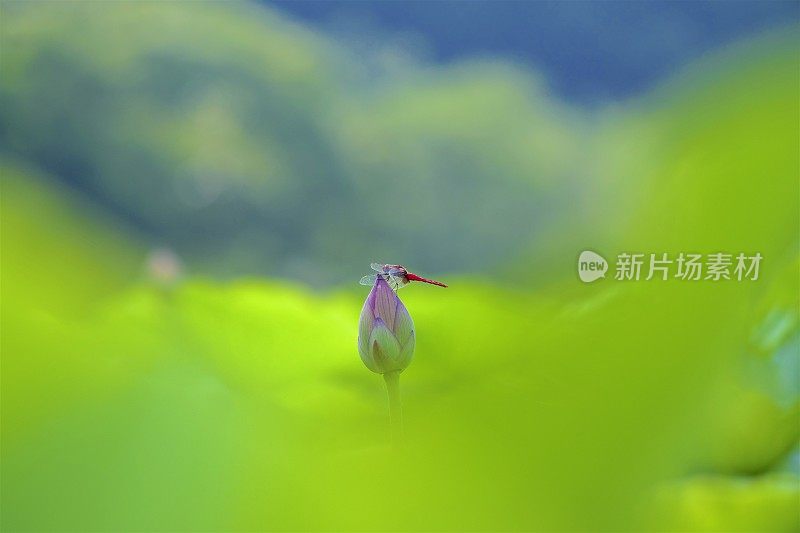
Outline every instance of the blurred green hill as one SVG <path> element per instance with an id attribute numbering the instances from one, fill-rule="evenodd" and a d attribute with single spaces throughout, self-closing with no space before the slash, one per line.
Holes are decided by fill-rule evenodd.
<path id="1" fill-rule="evenodd" d="M 567 199 L 565 178 L 578 172 L 571 158 L 578 149 L 574 122 L 545 91 L 542 85 L 518 68 L 490 63 L 463 64 L 437 74 L 412 63 L 398 71 L 387 58 L 353 58 L 333 42 L 310 32 L 257 5 L 205 3 L 188 8 L 179 4 L 4 4 L 2 82 L 0 86 L 0 142 L 7 153 L 32 163 L 113 211 L 153 241 L 175 247 L 197 271 L 223 276 L 267 273 L 320 284 L 352 278 L 369 260 L 395 256 L 429 271 L 470 271 L 494 266 L 523 242 L 529 242 Z"/>
<path id="2" fill-rule="evenodd" d="M 0 68 L 0 145 L 4 154 L 39 169 L 87 197 L 138 231 L 144 242 L 176 249 L 192 272 L 228 278 L 243 274 L 267 274 L 321 285 L 353 279 L 370 260 L 402 261 L 428 273 L 492 272 L 525 258 L 519 250 L 549 251 L 551 257 L 573 252 L 570 235 L 595 243 L 605 237 L 587 231 L 612 229 L 655 182 L 667 188 L 659 162 L 668 157 L 667 148 L 688 137 L 685 130 L 705 112 L 676 114 L 658 99 L 687 107 L 701 90 L 713 104 L 721 84 L 713 75 L 726 77 L 740 97 L 729 97 L 730 107 L 712 106 L 722 116 L 746 121 L 774 98 L 760 93 L 759 70 L 742 83 L 741 70 L 764 61 L 767 76 L 780 75 L 797 42 L 795 30 L 708 58 L 641 104 L 593 112 L 568 107 L 549 95 L 545 82 L 521 68 L 493 58 L 434 69 L 402 53 L 358 57 L 334 41 L 293 23 L 262 6 L 243 4 L 168 5 L 10 2 L 3 5 L 3 56 Z M 546 266 L 536 270 L 538 280 L 552 277 Z"/>

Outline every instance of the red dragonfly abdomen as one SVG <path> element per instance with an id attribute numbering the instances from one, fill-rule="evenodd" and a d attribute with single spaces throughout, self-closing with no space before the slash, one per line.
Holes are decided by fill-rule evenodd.
<path id="1" fill-rule="evenodd" d="M 431 284 L 442 287 L 447 287 L 447 285 L 443 283 L 418 276 L 409 272 L 406 274 L 406 278 L 410 281 L 417 281 L 426 283 Z"/>

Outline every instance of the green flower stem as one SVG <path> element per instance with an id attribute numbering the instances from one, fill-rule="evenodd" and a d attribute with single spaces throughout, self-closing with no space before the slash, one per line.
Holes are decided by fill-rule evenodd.
<path id="1" fill-rule="evenodd" d="M 402 408 L 399 381 L 400 371 L 393 371 L 383 374 L 387 389 L 389 402 L 389 410 L 391 426 L 392 440 L 395 446 L 400 446 L 402 441 L 403 435 Z"/>

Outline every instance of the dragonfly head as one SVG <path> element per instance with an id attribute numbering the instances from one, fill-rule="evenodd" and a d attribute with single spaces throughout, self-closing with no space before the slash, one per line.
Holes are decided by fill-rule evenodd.
<path id="1" fill-rule="evenodd" d="M 384 265 L 384 272 L 392 275 L 398 277 L 405 277 L 408 273 L 406 269 L 401 265 L 390 265 L 386 264 L 388 265 Z"/>

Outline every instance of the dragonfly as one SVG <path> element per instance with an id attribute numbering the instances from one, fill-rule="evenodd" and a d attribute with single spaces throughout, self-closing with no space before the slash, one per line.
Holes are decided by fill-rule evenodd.
<path id="1" fill-rule="evenodd" d="M 406 268 L 400 265 L 395 265 L 376 263 L 371 263 L 371 268 L 375 273 L 362 277 L 359 283 L 362 285 L 366 285 L 370 286 L 374 284 L 378 276 L 381 276 L 390 286 L 395 291 L 407 285 L 412 281 L 417 281 L 447 288 L 446 284 L 433 280 L 421 277 L 408 271 Z"/>

